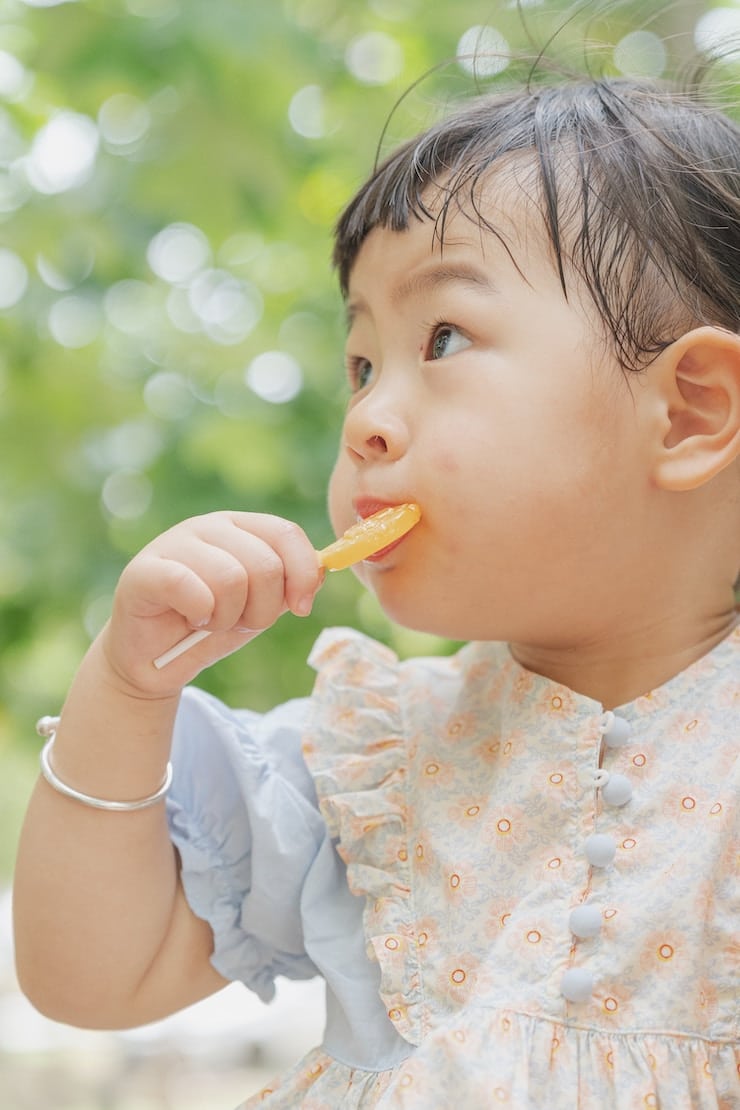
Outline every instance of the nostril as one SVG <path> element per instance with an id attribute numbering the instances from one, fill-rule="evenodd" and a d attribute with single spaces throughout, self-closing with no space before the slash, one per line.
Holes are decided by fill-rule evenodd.
<path id="1" fill-rule="evenodd" d="M 384 453 L 387 452 L 387 445 L 385 439 L 377 434 L 368 438 L 367 445 L 374 450 L 379 451 Z"/>

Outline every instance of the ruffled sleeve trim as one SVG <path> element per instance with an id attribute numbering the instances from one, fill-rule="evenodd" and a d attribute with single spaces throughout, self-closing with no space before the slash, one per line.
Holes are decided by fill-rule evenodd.
<path id="1" fill-rule="evenodd" d="M 308 661 L 318 672 L 303 747 L 304 758 L 314 778 L 321 812 L 347 868 L 347 881 L 353 894 L 365 897 L 364 925 L 368 954 L 379 962 L 381 971 L 380 994 L 392 1023 L 406 1040 L 417 1045 L 423 1037 L 421 974 L 416 954 L 412 885 L 407 843 L 407 753 L 402 719 L 401 686 L 402 665 L 390 649 L 350 629 L 331 629 L 321 634 Z"/>

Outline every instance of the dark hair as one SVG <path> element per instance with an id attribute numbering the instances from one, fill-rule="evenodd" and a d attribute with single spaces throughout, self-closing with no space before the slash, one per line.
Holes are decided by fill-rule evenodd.
<path id="1" fill-rule="evenodd" d="M 472 99 L 459 111 L 403 145 L 376 169 L 341 215 L 336 230 L 334 260 L 344 295 L 361 244 L 374 227 L 403 231 L 414 218 L 432 220 L 441 249 L 451 204 L 504 241 L 503 235 L 486 219 L 482 188 L 490 182 L 491 171 L 525 165 L 535 182 L 534 198 L 542 214 L 565 297 L 569 265 L 582 276 L 624 368 L 636 369 L 692 325 L 713 324 L 734 332 L 740 329 L 740 128 L 719 110 L 701 103 L 698 99 L 652 82 L 629 79 L 578 80 Z"/>

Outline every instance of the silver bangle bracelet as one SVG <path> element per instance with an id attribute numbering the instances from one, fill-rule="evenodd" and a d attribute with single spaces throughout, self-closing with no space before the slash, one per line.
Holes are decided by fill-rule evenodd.
<path id="1" fill-rule="evenodd" d="M 172 783 L 173 771 L 171 762 L 167 763 L 165 778 L 157 791 L 146 797 L 131 801 L 118 801 L 103 799 L 83 793 L 68 785 L 57 776 L 50 763 L 50 755 L 55 740 L 58 718 L 42 718 L 37 725 L 38 734 L 49 737 L 40 754 L 40 764 L 43 777 L 54 790 L 89 807 L 114 812 L 130 812 L 150 807 L 156 804 L 165 797 Z"/>

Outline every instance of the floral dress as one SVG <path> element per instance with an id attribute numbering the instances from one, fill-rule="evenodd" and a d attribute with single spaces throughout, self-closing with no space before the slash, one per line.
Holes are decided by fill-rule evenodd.
<path id="1" fill-rule="evenodd" d="M 328 986 L 325 1042 L 285 1076 L 243 1104 L 268 1110 L 511 1108 L 515 1110 L 728 1110 L 740 1107 L 738 981 L 738 740 L 740 736 L 740 627 L 723 642 L 665 685 L 609 714 L 596 702 L 519 666 L 503 644 L 470 643 L 453 657 L 399 661 L 389 649 L 352 631 L 334 629 L 321 635 L 310 660 L 319 672 L 314 694 L 263 717 L 230 711 L 196 691 L 184 699 L 175 751 L 176 788 L 169 806 L 172 834 L 181 854 L 185 890 L 194 911 L 211 922 L 215 938 L 214 966 L 268 998 L 275 975 L 323 975 Z"/>

